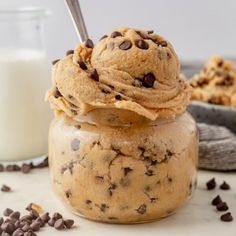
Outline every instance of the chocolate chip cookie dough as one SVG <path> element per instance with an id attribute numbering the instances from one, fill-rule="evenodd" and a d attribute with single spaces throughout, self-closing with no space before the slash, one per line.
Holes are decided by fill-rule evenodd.
<path id="1" fill-rule="evenodd" d="M 171 44 L 162 37 L 151 32 L 125 28 L 120 28 L 103 37 L 98 44 L 94 45 L 92 41 L 88 40 L 77 47 L 61 60 L 55 63 L 53 70 L 53 87 L 47 92 L 47 97 L 56 115 L 51 124 L 49 135 L 49 162 L 53 188 L 57 194 L 71 211 L 81 216 L 97 221 L 116 223 L 137 223 L 155 220 L 171 214 L 191 196 L 196 184 L 197 149 L 198 143 L 197 131 L 195 122 L 185 110 L 189 102 L 190 88 L 186 81 L 179 75 L 179 61 Z"/>
<path id="2" fill-rule="evenodd" d="M 236 70 L 231 62 L 222 58 L 219 56 L 213 56 L 205 65 L 200 73 L 194 76 L 191 80 L 191 86 L 193 87 L 192 100 L 198 100 L 214 104 L 236 107 Z"/>

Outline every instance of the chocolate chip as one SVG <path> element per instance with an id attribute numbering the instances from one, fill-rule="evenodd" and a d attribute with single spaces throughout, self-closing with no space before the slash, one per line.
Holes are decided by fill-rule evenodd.
<path id="1" fill-rule="evenodd" d="M 149 88 L 153 87 L 153 85 L 155 81 L 155 76 L 151 73 L 146 74 L 143 78 L 142 83 L 142 84 L 144 87 Z"/>
<path id="2" fill-rule="evenodd" d="M 81 129 L 81 125 L 75 125 L 75 128 L 80 129 Z"/>
<path id="3" fill-rule="evenodd" d="M 218 211 L 227 211 L 228 210 L 228 206 L 226 202 L 220 202 L 219 205 L 218 203 L 216 207 Z"/>
<path id="4" fill-rule="evenodd" d="M 1 163 L 0 165 L 0 172 L 3 172 L 4 171 L 4 167 Z"/>
<path id="5" fill-rule="evenodd" d="M 136 32 L 141 38 L 146 39 L 151 39 L 152 41 L 152 38 L 151 38 L 147 35 L 144 34 L 139 31 L 136 31 Z"/>
<path id="6" fill-rule="evenodd" d="M 115 98 L 117 100 L 121 100 L 121 95 L 116 95 Z"/>
<path id="7" fill-rule="evenodd" d="M 147 44 L 143 39 L 140 39 L 136 41 L 136 46 L 141 49 L 144 49 L 145 50 L 149 48 L 148 42 Z"/>
<path id="8" fill-rule="evenodd" d="M 101 204 L 100 209 L 102 212 L 105 212 L 107 208 L 108 208 L 110 207 L 105 204 Z"/>
<path id="9" fill-rule="evenodd" d="M 87 70 L 88 69 L 86 64 L 81 60 L 79 60 L 78 63 L 81 69 L 83 70 Z"/>
<path id="10" fill-rule="evenodd" d="M 74 54 L 74 50 L 68 50 L 66 53 L 67 56 L 73 54 Z"/>
<path id="11" fill-rule="evenodd" d="M 8 186 L 4 184 L 3 184 L 1 188 L 1 191 L 4 192 L 10 192 L 11 190 L 12 189 Z"/>
<path id="12" fill-rule="evenodd" d="M 30 205 L 29 203 L 25 209 L 28 211 L 31 211 L 32 209 L 32 204 L 34 203 L 30 203 Z"/>
<path id="13" fill-rule="evenodd" d="M 222 202 L 222 200 L 220 196 L 218 195 L 212 200 L 211 204 L 216 206 L 217 205 Z"/>
<path id="14" fill-rule="evenodd" d="M 112 196 L 113 194 L 113 190 L 116 189 L 117 186 L 115 185 L 117 184 L 111 183 L 108 189 L 109 195 Z"/>
<path id="15" fill-rule="evenodd" d="M 24 236 L 36 236 L 36 235 L 32 230 L 28 230 L 30 231 L 24 233 Z"/>
<path id="16" fill-rule="evenodd" d="M 30 226 L 31 229 L 35 232 L 39 231 L 40 229 L 41 223 L 39 222 L 35 222 L 37 221 L 33 222 Z"/>
<path id="17" fill-rule="evenodd" d="M 74 224 L 74 220 L 70 219 L 68 219 L 64 221 L 64 223 L 67 229 L 70 229 Z"/>
<path id="18" fill-rule="evenodd" d="M 71 148 L 74 152 L 75 151 L 79 150 L 80 146 L 80 141 L 78 139 L 74 139 L 71 143 Z"/>
<path id="19" fill-rule="evenodd" d="M 52 65 L 54 65 L 59 61 L 61 60 L 59 59 L 54 60 L 52 61 Z"/>
<path id="20" fill-rule="evenodd" d="M 13 165 L 13 170 L 15 171 L 19 171 L 21 169 L 20 166 L 19 166 L 16 164 Z"/>
<path id="21" fill-rule="evenodd" d="M 52 217 L 52 218 L 56 220 L 61 219 L 63 218 L 61 214 L 57 212 L 55 212 Z"/>
<path id="22" fill-rule="evenodd" d="M 25 232 L 27 232 L 30 228 L 29 224 L 25 224 L 21 229 Z"/>
<path id="23" fill-rule="evenodd" d="M 133 171 L 134 170 L 129 167 L 124 167 L 124 176 L 127 176 L 128 173 Z"/>
<path id="24" fill-rule="evenodd" d="M 223 190 L 229 190 L 230 189 L 230 185 L 224 181 L 220 186 L 220 189 Z"/>
<path id="25" fill-rule="evenodd" d="M 216 187 L 216 183 L 215 178 L 213 178 L 209 180 L 206 184 L 208 190 L 212 190 Z"/>
<path id="26" fill-rule="evenodd" d="M 137 212 L 140 214 L 142 214 L 146 213 L 146 208 L 147 208 L 145 204 L 141 204 L 143 205 L 140 205 L 138 209 L 137 208 Z"/>
<path id="27" fill-rule="evenodd" d="M 99 41 L 100 41 L 108 37 L 109 36 L 105 35 L 101 37 Z"/>
<path id="28" fill-rule="evenodd" d="M 47 212 L 45 213 L 40 217 L 43 222 L 47 223 L 50 219 L 49 213 Z"/>
<path id="29" fill-rule="evenodd" d="M 25 215 L 21 217 L 20 220 L 20 221 L 24 222 L 22 221 L 26 221 L 29 222 L 33 220 L 33 217 L 30 215 Z"/>
<path id="30" fill-rule="evenodd" d="M 150 34 L 154 33 L 154 31 L 152 30 L 148 30 L 147 33 Z"/>
<path id="31" fill-rule="evenodd" d="M 99 81 L 99 76 L 97 70 L 94 68 L 88 75 L 90 78 L 96 81 Z"/>
<path id="32" fill-rule="evenodd" d="M 86 200 L 86 202 L 85 200 L 86 204 L 91 204 L 93 202 L 90 200 Z"/>
<path id="33" fill-rule="evenodd" d="M 31 215 L 33 219 L 37 219 L 39 216 L 39 214 L 36 210 L 32 209 L 30 211 L 30 215 Z"/>
<path id="34" fill-rule="evenodd" d="M 167 58 L 168 60 L 171 59 L 171 55 L 168 51 L 166 55 L 167 55 Z"/>
<path id="35" fill-rule="evenodd" d="M 167 41 L 160 41 L 158 42 L 155 43 L 159 46 L 166 47 L 167 47 L 168 43 L 167 45 Z"/>
<path id="36" fill-rule="evenodd" d="M 220 219 L 225 222 L 229 222 L 233 221 L 233 217 L 230 212 L 228 212 L 226 213 L 222 215 L 221 215 Z"/>
<path id="37" fill-rule="evenodd" d="M 85 42 L 85 46 L 88 48 L 93 48 L 94 46 L 94 44 L 92 40 L 91 39 L 87 39 Z"/>
<path id="38" fill-rule="evenodd" d="M 11 172 L 15 171 L 14 170 L 14 165 L 9 164 L 9 165 L 6 166 L 6 171 Z"/>
<path id="39" fill-rule="evenodd" d="M 8 216 L 14 211 L 12 209 L 8 208 L 6 208 L 3 213 L 4 216 Z"/>
<path id="40" fill-rule="evenodd" d="M 132 44 L 130 40 L 126 40 L 120 44 L 119 47 L 121 50 L 127 50 L 131 48 L 132 46 Z"/>
<path id="41" fill-rule="evenodd" d="M 21 172 L 25 174 L 29 173 L 31 170 L 31 165 L 30 164 L 26 164 L 24 163 L 21 168 Z"/>
<path id="42" fill-rule="evenodd" d="M 13 236 L 23 236 L 24 234 L 23 230 L 22 230 L 18 228 L 19 229 L 16 229 L 12 235 Z"/>
<path id="43" fill-rule="evenodd" d="M 54 225 L 54 228 L 58 230 L 61 230 L 65 228 L 63 219 L 60 219 L 56 220 L 56 221 Z"/>
<path id="44" fill-rule="evenodd" d="M 66 197 L 69 198 L 72 196 L 71 190 L 67 190 L 65 193 Z"/>
<path id="45" fill-rule="evenodd" d="M 54 93 L 54 97 L 57 98 L 62 97 L 62 95 L 56 86 Z"/>
<path id="46" fill-rule="evenodd" d="M 57 221 L 53 218 L 52 218 L 48 221 L 48 225 L 52 227 L 54 227 L 55 221 Z"/>
<path id="47" fill-rule="evenodd" d="M 12 219 L 17 219 L 17 221 L 20 217 L 20 212 L 18 211 L 14 211 L 16 212 L 12 212 L 9 217 Z"/>
<path id="48" fill-rule="evenodd" d="M 157 164 L 157 160 L 151 160 L 151 164 L 150 162 L 151 165 L 156 165 Z"/>
<path id="49" fill-rule="evenodd" d="M 123 35 L 119 32 L 117 31 L 115 31 L 111 33 L 111 38 L 115 38 Z"/>
<path id="50" fill-rule="evenodd" d="M 11 234 L 14 232 L 15 228 L 14 224 L 9 222 L 10 223 L 4 223 L 1 225 L 1 229 L 6 232 L 6 233 Z"/>

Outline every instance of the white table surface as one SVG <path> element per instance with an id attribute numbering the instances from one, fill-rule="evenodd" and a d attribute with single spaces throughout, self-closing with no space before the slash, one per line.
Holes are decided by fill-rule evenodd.
<path id="1" fill-rule="evenodd" d="M 236 173 L 220 173 L 203 171 L 199 171 L 198 186 L 196 193 L 192 199 L 174 215 L 156 222 L 136 225 L 119 225 L 98 223 L 83 219 L 73 215 L 67 210 L 64 207 L 51 190 L 48 169 L 42 169 L 34 170 L 29 174 L 0 172 L 0 185 L 7 184 L 12 187 L 12 192 L 8 193 L 4 193 L 0 192 L 0 213 L 8 206 L 14 210 L 19 210 L 23 213 L 25 212 L 24 208 L 28 203 L 33 202 L 38 204 L 51 213 L 56 212 L 62 213 L 65 218 L 74 218 L 76 227 L 70 230 L 64 231 L 56 231 L 55 229 L 48 227 L 43 228 L 38 234 L 43 236 L 60 235 L 68 235 L 73 236 L 77 235 L 84 236 L 144 236 L 148 235 L 171 236 L 183 236 L 187 235 L 192 236 L 208 236 L 212 234 L 222 236 L 236 236 Z M 222 213 L 216 211 L 214 207 L 209 202 L 218 194 L 227 202 L 234 217 L 234 222 L 221 222 L 219 218 Z M 230 184 L 232 189 L 228 191 L 219 190 L 219 188 L 208 192 L 205 188 L 205 182 L 214 176 L 219 184 L 225 179 Z"/>

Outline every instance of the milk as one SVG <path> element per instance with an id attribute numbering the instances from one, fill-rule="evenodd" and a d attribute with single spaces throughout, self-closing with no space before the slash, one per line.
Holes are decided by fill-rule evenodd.
<path id="1" fill-rule="evenodd" d="M 0 50 L 0 132 L 0 160 L 8 161 L 28 159 L 42 155 L 47 153 L 47 137 L 49 122 L 51 118 L 51 113 L 49 110 L 49 106 L 44 101 L 44 95 L 46 90 L 50 85 L 50 75 L 49 68 L 45 53 L 40 51 L 22 50 Z"/>

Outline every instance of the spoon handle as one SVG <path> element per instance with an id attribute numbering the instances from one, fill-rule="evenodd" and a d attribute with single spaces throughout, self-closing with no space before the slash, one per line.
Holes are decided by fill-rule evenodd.
<path id="1" fill-rule="evenodd" d="M 80 42 L 84 42 L 87 38 L 88 40 L 88 35 L 86 27 L 84 21 L 80 6 L 79 1 L 80 0 L 65 0 L 65 2 L 66 4 L 71 17 L 77 34 L 79 38 Z"/>

